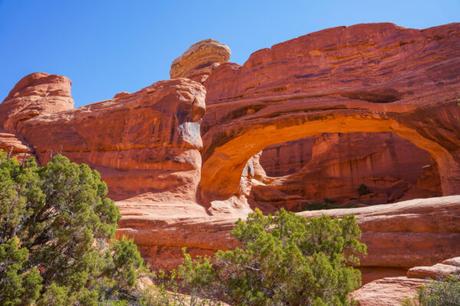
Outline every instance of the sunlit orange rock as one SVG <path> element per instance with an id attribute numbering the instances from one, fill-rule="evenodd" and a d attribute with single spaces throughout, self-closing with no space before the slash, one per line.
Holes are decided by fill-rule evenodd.
<path id="1" fill-rule="evenodd" d="M 202 85 L 187 79 L 179 79 L 158 82 L 135 93 L 116 96 L 113 100 L 109 100 L 72 110 L 70 94 L 70 82 L 64 77 L 41 74 L 33 74 L 20 82 L 0 106 L 0 114 L 4 115 L 3 125 L 5 129 L 14 133 L 33 149 L 34 153 L 40 162 L 47 162 L 52 155 L 60 153 L 77 162 L 87 163 L 101 173 L 104 180 L 108 183 L 111 197 L 120 200 L 141 196 L 145 199 L 149 198 L 148 193 L 158 194 L 156 201 L 167 198 L 174 198 L 185 201 L 195 201 L 196 189 L 200 178 L 201 160 L 200 150 L 202 146 L 200 131 L 200 122 L 205 110 L 205 90 Z M 68 87 L 59 87 L 63 83 Z"/>
<path id="2" fill-rule="evenodd" d="M 204 82 L 215 68 L 216 68 L 223 63 L 228 62 L 231 52 L 228 46 L 211 39 L 207 39 L 198 42 L 193 45 L 182 55 L 174 60 L 171 66 L 170 73 L 171 78 L 186 77 L 199 82 Z"/>
<path id="3" fill-rule="evenodd" d="M 271 145 L 326 133 L 393 133 L 429 153 L 437 165 L 443 195 L 460 194 L 460 108 L 459 104 L 460 80 L 460 24 L 451 24 L 423 30 L 407 29 L 390 24 L 362 24 L 348 27 L 338 27 L 313 33 L 257 51 L 241 66 L 230 63 L 224 63 L 214 70 L 204 84 L 207 89 L 207 113 L 204 119 L 203 134 L 204 143 L 202 177 L 200 184 L 200 194 L 203 202 L 210 203 L 216 199 L 223 200 L 241 193 L 241 174 L 249 158 Z"/>
<path id="4" fill-rule="evenodd" d="M 9 133 L 4 133 L 0 132 L 0 150 L 4 151 L 10 156 L 15 156 L 18 160 L 22 160 L 31 156 L 32 156 L 32 152 L 30 148 L 19 139 L 13 134 Z"/>
<path id="5" fill-rule="evenodd" d="M 1 104 L 0 109 L 0 124 L 5 130 L 14 133 L 21 123 L 39 115 L 56 113 L 62 111 L 73 109 L 73 100 L 71 96 L 71 83 L 69 79 L 63 76 L 52 75 L 44 73 L 33 73 L 26 76 L 19 81 Z"/>
<path id="6" fill-rule="evenodd" d="M 448 258 L 454 257 L 460 254 L 460 199 L 460 195 L 422 199 L 417 199 L 390 204 L 369 206 L 358 208 L 311 211 L 305 211 L 297 214 L 307 217 L 319 216 L 324 214 L 334 216 L 355 215 L 362 231 L 362 239 L 368 249 L 368 254 L 362 258 L 360 265 L 363 269 L 365 282 L 390 275 L 403 275 L 410 267 L 432 265 Z"/>
<path id="7" fill-rule="evenodd" d="M 362 232 L 362 239 L 368 249 L 368 254 L 361 258 L 360 270 L 362 270 L 364 283 L 383 277 L 405 275 L 408 269 L 417 266 L 431 265 L 460 254 L 460 195 L 434 198 L 412 200 L 389 204 L 349 209 L 338 209 L 300 212 L 298 216 L 313 217 L 325 214 L 338 217 L 351 214 L 355 215 Z M 174 213 L 163 215 L 151 210 L 146 210 L 141 214 L 130 213 L 122 211 L 123 215 L 118 232 L 119 236 L 126 235 L 132 237 L 140 247 L 143 254 L 153 268 L 171 268 L 181 262 L 181 248 L 186 247 L 195 255 L 209 255 L 220 249 L 234 248 L 238 243 L 229 234 L 237 218 L 225 213 L 218 216 L 200 216 L 196 213 L 188 218 L 178 210 Z"/>

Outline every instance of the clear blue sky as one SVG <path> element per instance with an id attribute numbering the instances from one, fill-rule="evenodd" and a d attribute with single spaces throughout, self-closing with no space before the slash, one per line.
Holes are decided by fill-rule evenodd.
<path id="1" fill-rule="evenodd" d="M 232 62 L 242 63 L 256 50 L 311 32 L 334 26 L 371 22 L 392 22 L 406 27 L 423 28 L 460 21 L 460 0 L 383 0 L 377 1 L 329 0 L 210 0 L 206 1 L 194 0 L 123 0 L 0 0 L 0 102 L 20 78 L 32 72 L 40 71 L 69 76 L 73 82 L 73 95 L 78 106 L 110 98 L 118 91 L 136 91 L 156 81 L 169 78 L 170 63 L 193 43 L 204 38 L 213 38 L 229 45 L 232 50 Z"/>

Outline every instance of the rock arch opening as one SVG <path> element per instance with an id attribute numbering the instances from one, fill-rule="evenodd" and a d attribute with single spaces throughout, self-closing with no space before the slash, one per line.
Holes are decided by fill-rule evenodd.
<path id="1" fill-rule="evenodd" d="M 324 208 L 347 207 L 356 207 L 366 205 L 390 203 L 403 200 L 438 196 L 442 194 L 437 166 L 429 153 L 417 147 L 410 142 L 392 133 L 338 133 L 334 134 L 325 134 L 272 145 L 250 159 L 248 166 L 252 167 L 252 171 L 245 171 L 246 175 L 254 175 L 248 198 L 251 207 L 259 207 L 264 211 L 269 212 L 282 208 L 295 211 Z"/>
<path id="2" fill-rule="evenodd" d="M 224 200 L 242 193 L 241 174 L 248 160 L 262 150 L 272 145 L 320 135 L 326 133 L 330 134 L 371 133 L 391 133 L 411 143 L 420 149 L 427 152 L 435 162 L 440 174 L 440 183 L 443 195 L 454 194 L 459 187 L 451 177 L 452 171 L 458 168 L 458 164 L 447 149 L 434 140 L 422 134 L 416 129 L 405 125 L 382 112 L 368 112 L 361 110 L 355 112 L 349 109 L 341 110 L 304 113 L 296 115 L 270 117 L 264 122 L 251 122 L 245 119 L 244 125 L 239 126 L 234 124 L 232 129 L 226 129 L 205 134 L 205 141 L 209 144 L 204 151 L 204 160 L 199 191 L 202 203 L 206 204 L 213 200 Z"/>

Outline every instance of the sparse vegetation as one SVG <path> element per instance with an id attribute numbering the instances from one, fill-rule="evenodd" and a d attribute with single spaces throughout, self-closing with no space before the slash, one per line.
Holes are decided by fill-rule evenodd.
<path id="1" fill-rule="evenodd" d="M 417 297 L 413 298 L 406 298 L 401 305 L 406 306 L 456 306 L 460 305 L 460 276 L 450 276 L 446 278 L 441 280 L 434 280 L 427 285 L 424 286 L 419 289 Z"/>
<path id="2" fill-rule="evenodd" d="M 433 281 L 428 285 L 421 288 L 419 292 L 419 302 L 421 306 L 456 306 L 460 305 L 460 276 L 452 276 L 440 281 Z"/>

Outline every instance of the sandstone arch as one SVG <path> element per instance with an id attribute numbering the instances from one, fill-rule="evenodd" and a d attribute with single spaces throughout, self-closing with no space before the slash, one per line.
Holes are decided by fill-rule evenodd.
<path id="1" fill-rule="evenodd" d="M 205 202 L 214 199 L 224 199 L 239 194 L 239 184 L 242 171 L 248 159 L 255 154 L 270 145 L 325 133 L 392 132 L 411 142 L 420 148 L 429 152 L 438 165 L 441 181 L 443 195 L 457 194 L 460 192 L 459 175 L 459 162 L 452 153 L 441 142 L 426 136 L 423 132 L 416 129 L 410 121 L 402 123 L 400 118 L 405 114 L 396 108 L 388 105 L 367 105 L 359 102 L 347 107 L 336 105 L 328 110 L 319 110 L 308 103 L 311 110 L 300 112 L 297 108 L 280 115 L 277 111 L 271 112 L 267 110 L 261 115 L 240 119 L 239 125 L 233 122 L 231 126 L 224 126 L 212 130 L 205 135 L 205 143 L 209 144 L 205 147 L 200 188 L 201 197 Z M 454 102 L 443 106 L 448 111 L 458 112 L 458 107 Z M 430 109 L 423 109 L 425 115 L 430 114 Z M 423 114 L 418 114 L 413 116 L 419 118 Z M 289 99 L 283 103 L 288 104 Z"/>
<path id="2" fill-rule="evenodd" d="M 439 174 L 436 163 L 428 152 L 417 147 L 412 143 L 391 132 L 374 133 L 326 133 L 315 136 L 268 146 L 256 156 L 251 158 L 243 173 L 243 181 L 251 183 L 246 190 L 249 205 L 270 213 L 282 208 L 294 211 L 301 211 L 305 209 L 316 209 L 323 205 L 330 208 L 337 206 L 350 207 L 398 202 L 409 199 L 442 196 Z"/>
<path id="3" fill-rule="evenodd" d="M 200 190 L 201 199 L 205 202 L 216 199 L 223 199 L 239 194 L 238 186 L 241 172 L 248 158 L 269 145 L 323 133 L 386 132 L 392 132 L 409 141 L 429 153 L 437 163 L 444 195 L 460 194 L 460 73 L 460 23 L 452 24 L 421 30 L 402 28 L 392 24 L 364 24 L 329 29 L 309 34 L 254 52 L 242 66 L 230 63 L 223 63 L 214 70 L 204 83 L 207 90 L 207 109 L 202 130 L 204 143 L 203 162 Z"/>

